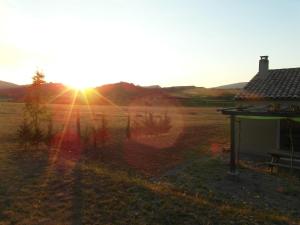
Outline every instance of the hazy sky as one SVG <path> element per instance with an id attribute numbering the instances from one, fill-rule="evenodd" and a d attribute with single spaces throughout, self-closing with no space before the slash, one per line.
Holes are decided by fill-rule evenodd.
<path id="1" fill-rule="evenodd" d="M 191 85 L 211 87 L 229 83 L 247 81 L 257 72 L 259 55 L 269 55 L 271 68 L 300 67 L 300 0 L 221 0 L 217 1 L 185 0 L 41 0 L 0 0 L 0 79 L 21 84 L 28 83 L 36 69 L 44 70 L 47 81 L 60 82 L 77 86 L 83 85 L 92 86 L 121 81 L 126 81 L 141 85 L 159 84 L 163 86 L 180 85 Z"/>

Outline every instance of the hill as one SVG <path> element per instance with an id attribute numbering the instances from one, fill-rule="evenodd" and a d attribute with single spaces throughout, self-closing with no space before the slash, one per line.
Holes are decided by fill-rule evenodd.
<path id="1" fill-rule="evenodd" d="M 240 83 L 236 83 L 225 85 L 221 85 L 223 86 L 216 87 L 216 89 L 240 89 L 244 88 L 247 84 L 249 82 L 238 82 Z"/>
<path id="2" fill-rule="evenodd" d="M 135 85 L 131 83 L 121 82 L 117 83 L 104 85 L 96 88 L 95 89 L 95 90 L 107 99 L 112 102 L 119 105 L 126 105 L 134 103 L 137 99 L 141 99 L 146 97 L 152 97 L 165 96 L 166 94 L 163 90 L 162 88 L 152 87 L 143 87 Z"/>
<path id="3" fill-rule="evenodd" d="M 171 101 L 175 104 L 186 106 L 227 106 L 232 104 L 233 96 L 237 93 L 238 89 L 225 89 L 209 88 L 190 86 L 183 86 L 160 88 L 156 86 L 152 87 L 142 87 L 131 83 L 119 82 L 120 83 L 109 84 L 90 89 L 84 93 L 76 91 L 58 83 L 47 83 L 42 86 L 42 92 L 45 97 L 47 102 L 52 103 L 69 104 L 73 102 L 77 104 L 93 104 L 106 105 L 115 104 L 121 106 L 136 104 L 150 105 L 163 104 L 159 99 L 166 99 Z M 28 86 L 17 86 L 9 89 L 0 89 L 0 100 L 5 101 L 23 102 L 28 92 Z"/>
<path id="4" fill-rule="evenodd" d="M 196 97 L 194 96 L 203 97 L 220 97 L 226 95 L 235 95 L 235 94 L 237 91 L 233 89 L 228 89 L 208 88 L 191 86 L 187 86 L 185 87 L 176 87 L 164 88 L 169 94 L 173 96 L 184 97 Z"/>
<path id="5" fill-rule="evenodd" d="M 4 89 L 17 87 L 19 85 L 16 84 L 4 81 L 1 81 L 0 79 L 0 89 Z"/>
<path id="6" fill-rule="evenodd" d="M 178 100 L 182 106 L 219 106 L 221 107 L 226 106 L 232 106 L 233 104 L 233 99 L 236 94 L 237 94 L 238 90 L 239 89 L 225 89 L 209 88 L 189 86 L 185 86 L 187 87 L 176 87 L 164 88 L 168 95 L 173 98 Z"/>
<path id="7" fill-rule="evenodd" d="M 76 104 L 87 104 L 87 102 L 90 104 L 108 104 L 104 97 L 100 96 L 100 95 L 93 91 L 89 92 L 85 95 L 81 92 L 77 92 L 76 90 L 68 88 L 68 87 L 60 83 L 47 83 L 42 85 L 41 92 L 43 97 L 47 103 L 66 104 L 70 104 L 74 102 Z M 0 100 L 4 101 L 19 102 L 24 102 L 25 99 L 28 93 L 30 92 L 29 85 L 18 86 L 13 88 L 5 89 L 0 89 Z"/>

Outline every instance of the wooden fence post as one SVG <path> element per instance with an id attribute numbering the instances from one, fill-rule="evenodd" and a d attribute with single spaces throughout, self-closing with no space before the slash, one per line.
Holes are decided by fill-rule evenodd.
<path id="1" fill-rule="evenodd" d="M 78 137 L 81 137 L 81 133 L 80 120 L 80 113 L 78 108 L 77 110 L 76 117 L 76 121 L 77 131 Z"/>
<path id="2" fill-rule="evenodd" d="M 130 139 L 131 137 L 131 124 L 130 115 L 128 115 L 127 123 L 127 127 L 126 132 L 127 139 Z"/>

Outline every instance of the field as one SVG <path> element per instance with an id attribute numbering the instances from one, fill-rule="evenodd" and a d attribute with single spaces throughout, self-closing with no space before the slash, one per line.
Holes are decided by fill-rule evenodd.
<path id="1" fill-rule="evenodd" d="M 271 175 L 266 168 L 247 161 L 241 161 L 239 179 L 234 179 L 228 176 L 228 153 L 223 151 L 223 147 L 228 147 L 229 124 L 227 118 L 219 114 L 216 108 L 208 108 L 161 107 L 151 107 L 83 106 L 53 105 L 49 106 L 53 113 L 56 135 L 51 147 L 39 146 L 25 150 L 18 143 L 16 136 L 17 129 L 22 120 L 23 103 L 0 103 L 0 224 L 125 224 L 300 224 L 300 182 L 298 177 L 287 173 Z M 128 115 L 130 115 L 131 128 L 134 132 L 135 124 L 141 123 L 149 111 L 158 121 L 167 113 L 171 126 L 167 131 L 159 134 L 133 132 L 128 138 Z M 97 148 L 76 138 L 77 126 L 77 115 L 80 115 L 80 125 L 81 135 L 89 141 L 92 127 L 101 127 L 103 115 L 105 115 L 109 135 L 106 143 L 102 145 L 98 143 Z"/>

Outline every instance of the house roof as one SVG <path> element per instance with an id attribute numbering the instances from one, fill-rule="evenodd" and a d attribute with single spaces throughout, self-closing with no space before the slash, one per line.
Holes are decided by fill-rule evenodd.
<path id="1" fill-rule="evenodd" d="M 276 69 L 268 70 L 267 76 L 260 76 L 260 73 L 256 74 L 250 82 L 246 85 L 242 91 L 235 96 L 235 100 L 300 100 L 300 67 L 298 68 Z"/>

